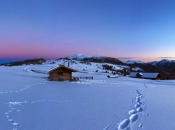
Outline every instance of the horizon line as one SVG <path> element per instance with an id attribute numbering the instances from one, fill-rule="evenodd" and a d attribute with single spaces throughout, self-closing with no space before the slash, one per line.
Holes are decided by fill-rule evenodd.
<path id="1" fill-rule="evenodd" d="M 120 60 L 125 63 L 126 62 L 130 60 L 133 61 L 140 61 L 144 63 L 152 62 L 156 61 L 160 61 L 165 59 L 168 60 L 175 60 L 175 57 L 156 57 L 152 58 L 138 57 L 112 57 L 110 58 L 115 58 L 119 60 Z M 7 64 L 13 62 L 18 62 L 26 60 L 35 59 L 42 59 L 40 58 L 47 60 L 55 60 L 60 58 L 58 57 L 59 58 L 44 58 L 40 57 L 41 58 L 32 57 L 34 58 L 30 57 L 32 58 L 27 57 L 29 58 L 25 57 L 27 58 L 22 57 L 16 58 L 12 58 L 8 57 L 10 58 L 0 58 L 0 64 Z M 108 56 L 102 56 L 105 57 L 110 57 Z M 64 57 L 59 57 L 61 58 L 66 58 Z M 96 55 L 91 55 L 94 56 L 98 56 Z M 144 60 L 145 58 L 146 62 Z"/>

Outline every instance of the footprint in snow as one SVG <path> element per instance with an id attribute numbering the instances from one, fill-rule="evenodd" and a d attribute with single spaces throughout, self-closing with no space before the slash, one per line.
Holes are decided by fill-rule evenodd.
<path id="1" fill-rule="evenodd" d="M 141 107 L 139 107 L 135 110 L 138 112 L 142 112 L 143 110 L 143 108 Z"/>
<path id="2" fill-rule="evenodd" d="M 140 107 L 141 105 L 137 103 L 137 104 L 134 105 L 134 106 L 136 109 Z"/>
<path id="3" fill-rule="evenodd" d="M 14 123 L 14 120 L 10 118 L 9 120 L 8 118 L 8 121 Z"/>
<path id="4" fill-rule="evenodd" d="M 20 126 L 20 124 L 15 122 L 16 123 L 11 123 L 15 126 Z"/>
<path id="5" fill-rule="evenodd" d="M 135 101 L 136 102 L 134 106 L 135 109 L 131 110 L 128 112 L 129 116 L 129 119 L 124 119 L 120 124 L 119 122 L 118 129 L 118 130 L 125 129 L 125 130 L 129 130 L 130 129 L 129 125 L 132 123 L 133 123 L 137 120 L 139 116 L 138 113 L 142 113 L 143 110 L 142 105 L 142 101 L 143 95 L 138 91 L 140 90 L 136 90 L 137 95 Z M 143 123 L 142 123 L 137 127 L 141 128 L 143 127 Z M 132 101 L 133 103 L 133 100 Z"/>
<path id="6" fill-rule="evenodd" d="M 134 122 L 138 119 L 138 115 L 137 114 L 134 114 L 130 115 L 129 119 L 125 119 L 119 124 L 118 129 L 119 130 L 127 128 L 129 125 L 129 124 Z"/>
<path id="7" fill-rule="evenodd" d="M 129 119 L 131 123 L 135 122 L 138 118 L 138 115 L 136 114 L 132 114 L 129 118 Z"/>
<path id="8" fill-rule="evenodd" d="M 136 102 L 140 102 L 141 101 L 140 97 L 137 96 L 136 98 Z"/>
<path id="9" fill-rule="evenodd" d="M 133 110 L 131 110 L 127 113 L 130 115 L 138 113 L 137 112 L 135 109 Z"/>
<path id="10" fill-rule="evenodd" d="M 118 129 L 121 130 L 119 129 L 124 129 L 129 125 L 130 121 L 129 119 L 126 119 L 124 120 L 119 124 Z"/>

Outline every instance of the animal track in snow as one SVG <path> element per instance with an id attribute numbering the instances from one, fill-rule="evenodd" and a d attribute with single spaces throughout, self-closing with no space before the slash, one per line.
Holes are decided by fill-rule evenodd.
<path id="1" fill-rule="evenodd" d="M 119 124 L 118 129 L 124 129 L 130 124 L 130 120 L 129 119 L 125 119 Z"/>
<path id="2" fill-rule="evenodd" d="M 15 111 L 19 112 L 21 110 L 18 109 L 17 111 L 15 107 L 17 105 L 27 104 L 31 104 L 43 102 L 55 102 L 60 103 L 67 102 L 71 102 L 71 100 L 64 100 L 66 101 L 60 100 L 44 100 L 30 101 L 26 101 L 26 100 L 22 102 L 12 102 L 4 103 L 8 105 L 10 110 L 5 113 L 3 114 L 5 114 L 8 121 L 12 123 L 11 124 L 16 128 L 11 129 L 14 130 L 18 130 L 18 129 L 20 126 L 20 124 L 13 119 L 10 115 L 10 113 L 14 112 Z"/>
<path id="3" fill-rule="evenodd" d="M 111 81 L 103 80 L 93 80 L 95 79 L 91 80 L 85 80 L 81 79 L 81 80 L 74 82 L 71 83 L 83 84 L 95 86 L 108 87 L 121 87 L 117 85 L 120 84 L 118 82 L 114 82 L 112 83 Z M 103 84 L 109 84 L 107 86 Z"/>
<path id="4" fill-rule="evenodd" d="M 136 122 L 139 117 L 139 113 L 140 115 L 143 111 L 144 110 L 142 106 L 143 106 L 143 104 L 142 100 L 143 96 L 139 91 L 140 90 L 136 90 L 137 95 L 135 99 L 134 109 L 130 110 L 128 113 L 129 117 L 120 122 L 118 126 L 118 130 L 122 130 L 123 129 L 128 130 L 126 129 L 131 129 L 130 126 L 130 124 Z M 143 127 L 143 123 L 139 124 L 138 128 L 142 128 Z"/>
<path id="5" fill-rule="evenodd" d="M 139 107 L 135 110 L 138 112 L 142 112 L 143 110 L 143 108 L 141 107 Z"/>
<path id="6" fill-rule="evenodd" d="M 138 113 L 137 112 L 135 109 L 133 110 L 131 110 L 127 113 L 130 115 Z"/>
<path id="7" fill-rule="evenodd" d="M 42 82 L 43 83 L 38 83 L 30 85 L 25 85 L 25 87 L 21 89 L 14 91 L 0 92 L 0 94 L 4 94 L 15 93 L 21 92 L 31 87 L 32 86 L 34 86 L 40 84 L 46 84 Z"/>
<path id="8" fill-rule="evenodd" d="M 136 121 L 138 117 L 138 115 L 136 114 L 132 114 L 129 118 L 130 122 L 132 123 Z"/>

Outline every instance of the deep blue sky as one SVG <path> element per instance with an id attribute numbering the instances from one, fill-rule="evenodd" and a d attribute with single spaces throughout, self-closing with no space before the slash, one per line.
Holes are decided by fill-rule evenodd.
<path id="1" fill-rule="evenodd" d="M 139 59 L 146 62 L 146 61 L 157 60 L 165 57 L 170 59 L 174 59 L 175 55 L 175 0 L 97 0 L 0 0 L 0 59 L 20 59 L 37 58 L 41 57 L 51 59 L 62 57 L 76 53 L 80 53 L 88 55 L 99 55 L 115 57 L 129 57 L 135 59 Z"/>

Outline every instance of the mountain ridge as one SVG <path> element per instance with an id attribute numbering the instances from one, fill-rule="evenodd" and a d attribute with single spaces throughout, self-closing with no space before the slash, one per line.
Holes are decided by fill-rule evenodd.
<path id="1" fill-rule="evenodd" d="M 163 69 L 169 70 L 173 72 L 175 72 L 175 60 L 161 59 L 163 60 L 158 61 L 148 62 L 148 64 L 150 64 L 154 66 L 156 66 Z"/>
<path id="2" fill-rule="evenodd" d="M 106 63 L 119 64 L 121 65 L 126 64 L 124 63 L 118 59 L 116 58 L 104 56 L 89 56 L 81 54 L 75 54 L 65 57 L 66 58 L 73 60 L 85 61 L 90 62 Z"/>
<path id="3" fill-rule="evenodd" d="M 115 65 L 121 68 L 120 66 L 125 66 L 127 67 L 122 70 L 125 74 L 126 71 L 132 72 L 133 71 L 137 72 L 141 71 L 146 72 L 157 72 L 161 74 L 164 80 L 165 79 L 175 79 L 175 61 L 166 60 L 164 59 L 160 61 L 157 61 L 145 63 L 138 61 L 128 61 L 132 64 L 128 64 L 121 61 L 116 58 L 101 56 L 89 56 L 81 54 L 76 54 L 55 60 L 46 60 L 42 58 L 38 59 L 34 59 L 26 60 L 18 62 L 14 62 L 6 64 L 1 64 L 2 67 L 2 65 L 6 66 L 10 66 L 29 65 L 31 64 L 36 65 L 41 65 L 50 64 L 54 64 L 57 66 L 58 66 L 57 62 L 60 60 L 64 61 L 63 64 L 75 63 L 75 61 L 79 61 L 82 67 L 83 66 L 86 64 L 96 63 L 103 64 L 103 68 L 116 71 L 115 69 L 111 68 L 111 65 Z"/>

